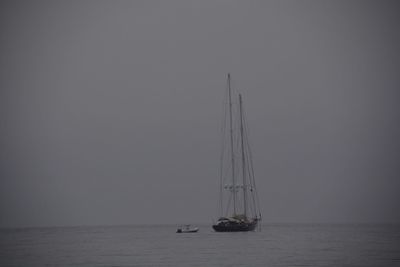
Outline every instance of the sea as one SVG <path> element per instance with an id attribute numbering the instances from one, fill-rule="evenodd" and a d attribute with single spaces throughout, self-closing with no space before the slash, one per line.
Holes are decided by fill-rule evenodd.
<path id="1" fill-rule="evenodd" d="M 213 231 L 210 225 L 195 225 L 201 228 L 198 233 L 176 233 L 177 225 L 143 225 L 109 226 L 53 227 L 33 228 L 0 228 L 0 266 L 113 266 L 117 267 L 128 266 L 283 266 L 388 266 L 400 266 L 400 224 L 262 224 L 260 231 L 229 233 L 218 233 Z"/>

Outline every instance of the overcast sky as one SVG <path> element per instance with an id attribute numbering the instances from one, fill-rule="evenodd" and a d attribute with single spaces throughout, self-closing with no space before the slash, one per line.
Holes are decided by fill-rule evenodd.
<path id="1" fill-rule="evenodd" d="M 227 72 L 232 74 L 232 86 L 243 94 L 246 107 L 257 182 L 264 222 L 399 222 L 400 184 L 400 74 L 400 57 L 399 4 L 395 1 L 11 1 L 2 1 L 0 5 L 0 226 L 90 225 L 95 224 L 210 223 L 217 218 L 222 106 Z"/>

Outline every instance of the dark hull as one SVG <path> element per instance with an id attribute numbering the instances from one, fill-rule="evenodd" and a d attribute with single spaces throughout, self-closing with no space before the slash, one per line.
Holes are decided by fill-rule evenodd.
<path id="1" fill-rule="evenodd" d="M 188 230 L 183 230 L 179 229 L 175 232 L 178 233 L 194 233 L 198 232 L 198 229 Z"/>
<path id="2" fill-rule="evenodd" d="M 251 221 L 253 222 L 239 223 L 224 223 L 222 224 L 220 223 L 212 226 L 215 231 L 218 232 L 240 232 L 253 231 L 255 230 L 257 225 L 257 221 Z"/>

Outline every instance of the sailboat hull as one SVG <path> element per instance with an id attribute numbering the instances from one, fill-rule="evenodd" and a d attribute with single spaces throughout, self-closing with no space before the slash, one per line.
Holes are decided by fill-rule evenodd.
<path id="1" fill-rule="evenodd" d="M 241 232 L 254 231 L 256 228 L 258 222 L 256 219 L 255 221 L 249 222 L 243 222 L 237 223 L 239 222 L 234 222 L 218 223 L 212 226 L 215 231 L 218 232 Z"/>

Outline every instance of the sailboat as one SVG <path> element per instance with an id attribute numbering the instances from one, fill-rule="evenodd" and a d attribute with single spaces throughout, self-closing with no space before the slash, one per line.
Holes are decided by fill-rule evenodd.
<path id="1" fill-rule="evenodd" d="M 231 87 L 231 77 L 228 73 L 227 84 L 226 101 L 224 104 L 224 117 L 222 125 L 222 143 L 220 168 L 219 213 L 219 219 L 212 226 L 216 232 L 228 232 L 253 231 L 257 228 L 258 224 L 261 219 L 261 213 L 259 207 L 259 203 L 257 194 L 252 160 L 252 156 L 248 139 L 248 131 L 246 123 L 242 98 L 241 94 L 238 94 L 237 101 L 233 101 L 234 96 Z"/>

